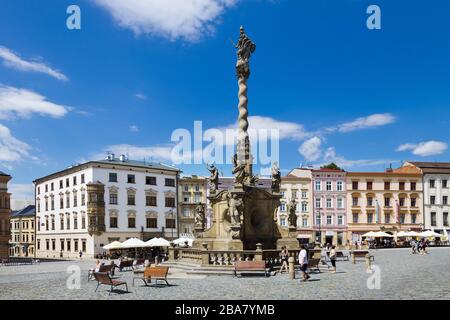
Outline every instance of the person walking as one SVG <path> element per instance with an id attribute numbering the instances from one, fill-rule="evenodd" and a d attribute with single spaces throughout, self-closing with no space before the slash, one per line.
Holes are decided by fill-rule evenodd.
<path id="1" fill-rule="evenodd" d="M 284 246 L 283 245 L 282 250 L 280 253 L 280 257 L 282 265 L 281 264 L 280 275 L 285 269 L 286 273 L 289 273 L 288 266 L 288 259 L 289 255 L 286 246 Z"/>
<path id="2" fill-rule="evenodd" d="M 299 254 L 299 259 L 300 269 L 302 273 L 302 277 L 303 277 L 302 281 L 307 281 L 310 277 L 307 272 L 308 265 L 308 261 L 307 252 L 304 246 L 305 245 L 300 245 L 300 248 L 301 250 Z"/>
<path id="3" fill-rule="evenodd" d="M 79 251 L 79 255 L 80 261 L 82 258 L 82 254 L 83 254 L 81 250 Z"/>
<path id="4" fill-rule="evenodd" d="M 415 254 L 417 253 L 416 250 L 416 244 L 414 239 L 412 239 L 411 242 L 411 254 Z"/>
<path id="5" fill-rule="evenodd" d="M 336 248 L 334 244 L 331 248 L 329 256 L 331 261 L 332 266 L 332 270 L 331 273 L 336 273 L 336 259 L 337 257 Z"/>

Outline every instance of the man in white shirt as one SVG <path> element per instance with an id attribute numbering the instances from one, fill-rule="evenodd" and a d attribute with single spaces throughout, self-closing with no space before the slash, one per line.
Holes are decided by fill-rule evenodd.
<path id="1" fill-rule="evenodd" d="M 302 273 L 303 279 L 302 281 L 306 281 L 311 277 L 307 274 L 308 262 L 308 257 L 307 252 L 303 244 L 300 247 L 301 250 L 299 254 L 299 259 L 300 269 Z"/>

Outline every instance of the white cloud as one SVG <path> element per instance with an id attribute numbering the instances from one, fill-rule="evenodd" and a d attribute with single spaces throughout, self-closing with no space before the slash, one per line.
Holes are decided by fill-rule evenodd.
<path id="1" fill-rule="evenodd" d="M 269 117 L 257 116 L 251 116 L 248 118 L 249 124 L 249 129 L 260 130 L 260 129 L 273 130 L 271 129 L 279 130 L 280 139 L 291 139 L 300 140 L 305 138 L 311 135 L 304 129 L 303 125 L 297 123 L 284 121 L 279 121 Z"/>
<path id="2" fill-rule="evenodd" d="M 120 26 L 130 29 L 137 35 L 144 34 L 156 35 L 173 40 L 181 39 L 189 41 L 196 41 L 206 35 L 213 33 L 219 17 L 230 7 L 234 5 L 238 0 L 172 0 L 168 1 L 156 0 L 92 0 L 96 3 L 108 11 Z"/>
<path id="3" fill-rule="evenodd" d="M 135 125 L 131 125 L 129 128 L 130 131 L 133 132 L 139 132 L 139 128 Z"/>
<path id="4" fill-rule="evenodd" d="M 423 156 L 423 157 L 428 156 L 441 154 L 448 149 L 448 147 L 447 143 L 432 140 L 430 141 L 418 143 L 410 143 L 404 144 L 399 146 L 396 151 L 406 151 L 411 150 L 414 155 Z"/>
<path id="5" fill-rule="evenodd" d="M 300 146 L 298 150 L 300 154 L 302 154 L 304 158 L 308 161 L 316 161 L 320 158 L 321 152 L 321 147 L 322 141 L 319 137 L 315 136 L 307 140 Z"/>
<path id="6" fill-rule="evenodd" d="M 337 130 L 344 133 L 347 132 L 369 128 L 387 125 L 395 122 L 396 118 L 388 112 L 383 114 L 373 114 L 366 117 L 360 117 L 353 121 L 341 124 L 336 128 L 328 128 L 327 131 L 332 132 Z"/>
<path id="7" fill-rule="evenodd" d="M 122 154 L 128 155 L 129 159 L 136 160 L 143 160 L 144 158 L 149 162 L 151 158 L 154 161 L 163 161 L 172 160 L 172 146 L 138 146 L 127 144 L 118 144 L 116 145 L 111 145 L 106 147 L 102 153 L 94 155 L 93 159 L 97 160 L 105 158 L 106 154 L 109 152 L 114 153 L 116 157 Z"/>
<path id="8" fill-rule="evenodd" d="M 141 93 L 137 93 L 133 96 L 135 96 L 135 98 L 142 100 L 146 100 L 147 98 L 147 96 Z"/>
<path id="9" fill-rule="evenodd" d="M 9 162 L 13 162 L 21 160 L 28 157 L 35 158 L 30 156 L 29 151 L 30 153 L 31 147 L 26 143 L 21 141 L 16 138 L 11 134 L 10 129 L 5 126 L 0 124 L 0 161 Z"/>
<path id="10" fill-rule="evenodd" d="M 68 81 L 68 77 L 59 71 L 53 69 L 41 62 L 33 61 L 27 61 L 23 59 L 9 49 L 3 46 L 0 46 L 0 56 L 3 60 L 3 64 L 8 67 L 23 71 L 27 71 L 43 73 L 51 76 L 59 80 Z"/>
<path id="11" fill-rule="evenodd" d="M 378 159 L 356 160 L 349 160 L 342 156 L 337 155 L 336 151 L 334 147 L 329 147 L 325 152 L 323 160 L 324 161 L 321 165 L 327 164 L 332 162 L 336 164 L 340 167 L 346 169 L 354 167 L 363 167 L 370 166 L 383 165 L 387 166 L 391 163 L 399 162 L 398 160 Z"/>
<path id="12" fill-rule="evenodd" d="M 7 119 L 11 118 L 15 115 L 19 117 L 28 118 L 34 113 L 37 113 L 41 115 L 47 115 L 56 118 L 63 117 L 70 109 L 70 107 L 61 105 L 48 101 L 46 97 L 32 91 L 13 87 L 0 85 L 0 119 Z"/>
<path id="13" fill-rule="evenodd" d="M 12 183 L 8 184 L 8 192 L 12 193 L 11 197 L 13 200 L 16 199 L 24 200 L 27 199 L 34 199 L 34 190 L 35 192 L 34 186 L 32 183 L 26 184 L 21 184 Z"/>

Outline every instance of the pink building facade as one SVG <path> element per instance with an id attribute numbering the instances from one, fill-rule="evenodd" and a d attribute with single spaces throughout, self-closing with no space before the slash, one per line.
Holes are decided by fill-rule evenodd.
<path id="1" fill-rule="evenodd" d="M 346 236 L 347 223 L 346 218 L 346 172 L 341 170 L 327 169 L 319 169 L 317 170 L 312 170 L 313 209 L 314 221 L 313 220 L 314 237 L 315 243 L 328 243 L 336 245 L 345 245 L 347 241 Z"/>

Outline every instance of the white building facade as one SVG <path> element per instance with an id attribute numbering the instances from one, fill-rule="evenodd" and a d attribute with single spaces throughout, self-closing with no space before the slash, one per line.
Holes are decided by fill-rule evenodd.
<path id="1" fill-rule="evenodd" d="M 412 165 L 420 169 L 423 175 L 422 181 L 423 185 L 423 197 L 424 229 L 431 230 L 438 233 L 445 234 L 445 230 L 449 230 L 450 194 L 450 162 L 405 162 L 404 166 Z"/>
<path id="2" fill-rule="evenodd" d="M 78 257 L 81 250 L 83 257 L 93 257 L 97 254 L 104 252 L 103 246 L 113 241 L 124 241 L 129 238 L 134 237 L 146 240 L 154 236 L 162 236 L 169 239 L 177 237 L 177 183 L 180 170 L 164 164 L 132 161 L 122 156 L 118 159 L 110 155 L 106 161 L 91 161 L 35 180 L 36 216 L 36 256 L 52 258 L 72 258 Z"/>

